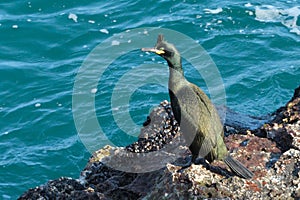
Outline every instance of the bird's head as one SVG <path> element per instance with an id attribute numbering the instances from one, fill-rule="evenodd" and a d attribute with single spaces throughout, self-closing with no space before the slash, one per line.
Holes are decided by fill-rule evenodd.
<path id="1" fill-rule="evenodd" d="M 169 43 L 168 42 L 164 40 L 164 36 L 163 35 L 159 35 L 155 47 L 151 48 L 142 48 L 142 51 L 148 52 L 152 52 L 157 54 L 158 55 L 162 57 L 166 60 L 170 62 L 173 62 L 177 60 L 178 59 L 180 59 L 180 55 L 178 51 L 173 44 Z"/>

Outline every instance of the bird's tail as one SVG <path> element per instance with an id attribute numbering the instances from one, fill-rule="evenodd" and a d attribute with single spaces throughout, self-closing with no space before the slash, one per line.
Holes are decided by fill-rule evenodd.
<path id="1" fill-rule="evenodd" d="M 224 161 L 230 168 L 235 174 L 243 178 L 248 179 L 252 178 L 254 174 L 249 170 L 241 163 L 238 161 L 234 159 L 230 156 L 228 155 L 224 160 Z"/>

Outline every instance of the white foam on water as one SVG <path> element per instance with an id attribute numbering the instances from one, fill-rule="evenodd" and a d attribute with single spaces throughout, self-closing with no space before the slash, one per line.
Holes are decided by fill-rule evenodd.
<path id="1" fill-rule="evenodd" d="M 251 3 L 247 3 L 243 6 L 248 7 L 252 7 L 252 4 Z"/>
<path id="2" fill-rule="evenodd" d="M 282 14 L 285 15 L 289 16 L 288 17 L 287 16 L 283 22 L 282 22 L 286 27 L 290 28 L 290 32 L 297 33 L 295 34 L 300 35 L 300 26 L 297 25 L 297 21 L 300 15 L 300 7 L 294 7 L 287 9 L 283 10 Z M 300 23 L 299 21 L 298 24 Z"/>
<path id="3" fill-rule="evenodd" d="M 206 27 L 211 26 L 213 24 L 209 22 L 207 22 L 206 25 Z"/>
<path id="4" fill-rule="evenodd" d="M 278 22 L 279 19 L 280 21 L 280 9 L 279 11 L 276 7 L 269 5 L 266 5 L 262 6 L 256 6 L 255 9 L 255 14 L 256 18 L 255 19 L 262 22 Z"/>
<path id="5" fill-rule="evenodd" d="M 14 29 L 17 29 L 18 27 L 18 25 L 12 25 L 13 30 Z"/>
<path id="6" fill-rule="evenodd" d="M 93 94 L 94 94 L 99 90 L 97 88 L 93 88 L 93 90 L 92 88 L 90 92 Z"/>
<path id="7" fill-rule="evenodd" d="M 255 9 L 255 19 L 262 22 L 279 22 L 290 30 L 290 32 L 295 33 L 300 36 L 300 27 L 298 24 L 297 26 L 297 21 L 300 15 L 300 7 L 298 6 L 286 9 L 278 8 L 271 5 L 263 5 L 261 6 L 256 6 Z"/>
<path id="8" fill-rule="evenodd" d="M 37 103 L 36 102 L 35 107 L 40 107 L 41 105 L 41 103 Z"/>
<path id="9" fill-rule="evenodd" d="M 88 20 L 88 23 L 94 24 L 96 22 L 93 20 Z"/>
<path id="10" fill-rule="evenodd" d="M 117 111 L 121 108 L 119 107 L 116 107 L 112 108 L 112 110 Z"/>
<path id="11" fill-rule="evenodd" d="M 220 8 L 214 9 L 206 9 L 208 8 L 204 9 L 204 11 L 205 13 L 210 14 L 217 14 L 222 12 L 223 10 L 223 9 L 219 7 Z"/>
<path id="12" fill-rule="evenodd" d="M 71 19 L 75 22 L 77 22 L 78 16 L 75 14 L 71 13 L 68 15 L 68 19 Z"/>
<path id="13" fill-rule="evenodd" d="M 106 29 L 100 29 L 99 31 L 102 33 L 109 34 L 109 31 Z"/>
<path id="14" fill-rule="evenodd" d="M 120 45 L 120 42 L 116 40 L 113 40 L 111 44 L 112 46 L 116 46 Z"/>
<path id="15" fill-rule="evenodd" d="M 245 11 L 247 13 L 251 16 L 253 16 L 255 14 L 251 11 L 247 11 L 249 10 Z"/>

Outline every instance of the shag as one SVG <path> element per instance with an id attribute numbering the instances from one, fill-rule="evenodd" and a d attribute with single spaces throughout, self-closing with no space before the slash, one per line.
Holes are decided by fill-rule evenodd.
<path id="1" fill-rule="evenodd" d="M 159 35 L 155 47 L 151 48 L 142 48 L 142 51 L 152 52 L 162 57 L 167 61 L 169 68 L 169 80 L 168 84 L 172 110 L 175 118 L 178 122 L 182 131 L 184 137 L 192 154 L 192 162 L 195 162 L 198 157 L 204 158 L 211 163 L 214 160 L 223 160 L 236 175 L 247 179 L 253 177 L 253 173 L 250 171 L 238 161 L 231 157 L 224 142 L 224 133 L 223 126 L 220 120 L 220 118 L 213 104 L 208 97 L 199 87 L 185 79 L 180 54 L 174 45 L 165 41 L 163 35 Z"/>

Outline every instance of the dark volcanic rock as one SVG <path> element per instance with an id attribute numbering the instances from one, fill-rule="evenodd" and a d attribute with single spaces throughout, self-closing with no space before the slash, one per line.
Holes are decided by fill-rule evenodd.
<path id="1" fill-rule="evenodd" d="M 295 91 L 293 98 L 287 103 L 285 107 L 279 108 L 273 115 L 276 117 L 268 123 L 267 123 L 259 129 L 254 132 L 254 134 L 263 135 L 268 138 L 276 142 L 278 146 L 282 151 L 286 151 L 291 148 L 299 149 L 300 145 L 300 111 L 300 86 Z"/>
<path id="2" fill-rule="evenodd" d="M 84 187 L 79 181 L 69 178 L 68 178 L 63 177 L 56 180 L 50 181 L 46 184 L 29 190 L 20 197 L 17 199 L 41 199 L 39 200 L 48 199 L 55 199 L 59 200 L 68 199 L 103 199 L 101 198 L 105 196 L 100 193 L 94 192 L 94 191 Z"/>
<path id="3" fill-rule="evenodd" d="M 245 118 L 241 115 L 234 116 L 234 112 L 228 115 L 234 120 L 226 120 L 225 130 L 229 136 L 224 139 L 232 156 L 241 162 L 256 175 L 251 179 L 242 179 L 233 175 L 222 161 L 215 161 L 210 164 L 204 163 L 197 165 L 193 164 L 184 170 L 180 165 L 184 164 L 190 153 L 184 143 L 177 123 L 172 114 L 169 104 L 165 101 L 152 112 L 144 124 L 138 141 L 126 147 L 120 148 L 107 146 L 95 152 L 82 172 L 79 179 L 62 178 L 49 182 L 44 185 L 28 190 L 18 199 L 300 199 L 300 87 L 295 90 L 293 98 L 284 106 L 271 115 L 272 119 L 247 117 Z M 236 122 L 239 117 L 245 126 Z M 117 170 L 127 165 L 132 167 Z M 253 126 L 263 124 L 258 128 Z M 249 130 L 250 125 L 254 130 Z M 148 153 L 152 157 L 147 157 Z"/>
<path id="4" fill-rule="evenodd" d="M 171 109 L 171 105 L 167 101 L 163 101 L 160 105 L 151 112 L 147 119 L 144 123 L 144 127 L 141 130 L 138 141 L 134 143 L 127 146 L 126 149 L 131 152 L 138 153 L 149 152 L 156 151 L 163 148 L 167 144 L 169 144 L 177 135 L 179 138 L 179 129 L 180 131 L 179 125 L 176 120 Z"/>

